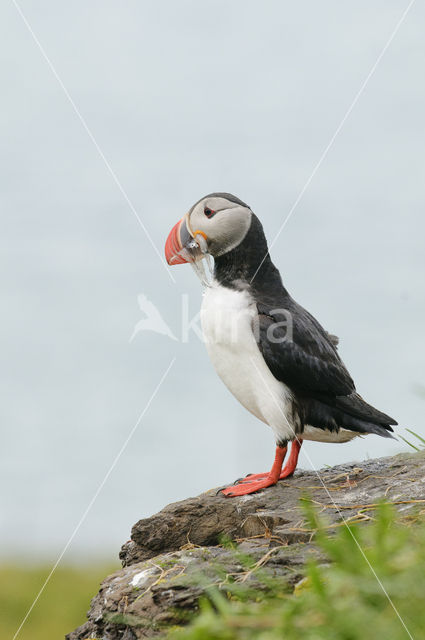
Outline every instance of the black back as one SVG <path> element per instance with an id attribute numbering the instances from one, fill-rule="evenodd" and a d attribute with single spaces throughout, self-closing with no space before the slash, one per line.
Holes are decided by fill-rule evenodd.
<path id="1" fill-rule="evenodd" d="M 258 313 L 256 335 L 259 348 L 272 374 L 292 390 L 301 422 L 320 428 L 337 430 L 341 427 L 362 432 L 373 432 L 388 436 L 387 430 L 392 431 L 390 424 L 397 424 L 392 418 L 368 405 L 356 392 L 354 383 L 337 350 L 337 339 L 326 331 L 314 317 L 291 297 L 284 286 L 279 272 L 272 262 L 261 222 L 253 213 L 249 231 L 238 247 L 215 259 L 215 278 L 222 285 L 231 288 L 249 291 L 256 302 Z M 292 328 L 288 332 L 288 320 Z"/>

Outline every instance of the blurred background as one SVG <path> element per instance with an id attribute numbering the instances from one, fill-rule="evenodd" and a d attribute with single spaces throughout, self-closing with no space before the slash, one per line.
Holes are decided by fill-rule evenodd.
<path id="1" fill-rule="evenodd" d="M 271 466 L 274 448 L 272 433 L 239 405 L 217 377 L 195 330 L 182 342 L 185 308 L 191 319 L 199 312 L 202 290 L 191 268 L 179 265 L 168 274 L 135 216 L 136 211 L 161 254 L 169 230 L 197 199 L 212 191 L 230 191 L 246 201 L 261 219 L 272 241 L 406 8 L 402 0 L 296 2 L 242 0 L 84 1 L 19 2 L 30 26 L 128 198 L 124 197 L 12 0 L 0 5 L 1 60 L 0 165 L 2 330 L 1 387 L 0 509 L 3 608 L 11 596 L 11 576 L 18 580 L 16 604 L 6 606 L 11 634 L 60 554 L 172 360 L 176 360 L 63 557 L 60 565 L 73 573 L 80 593 L 97 591 L 97 566 L 117 564 L 118 549 L 129 537 L 132 524 L 168 504 Z M 374 405 L 398 419 L 403 436 L 405 426 L 424 436 L 424 379 L 425 90 L 423 79 L 425 6 L 413 6 L 273 248 L 272 256 L 290 293 L 340 339 L 340 352 L 363 396 Z M 372 437 L 343 445 L 306 444 L 305 450 L 315 467 L 391 454 L 407 449 L 406 443 Z M 148 331 L 133 332 L 144 315 L 137 302 L 141 293 L 154 304 L 178 340 Z M 34 619 L 51 601 L 46 590 L 19 637 L 37 638 Z M 83 621 L 87 600 L 77 605 L 79 622 Z M 72 626 L 59 607 L 64 633 Z M 49 588 L 53 594 L 56 579 L 73 585 L 58 572 Z M 304 455 L 300 467 L 312 467 Z"/>

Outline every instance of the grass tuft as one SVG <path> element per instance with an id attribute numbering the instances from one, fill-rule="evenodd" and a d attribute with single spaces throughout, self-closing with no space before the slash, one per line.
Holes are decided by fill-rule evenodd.
<path id="1" fill-rule="evenodd" d="M 202 603 L 197 617 L 186 627 L 169 633 L 168 640 L 297 640 L 362 640 L 366 638 L 383 637 L 399 640 L 422 637 L 425 626 L 425 610 L 423 603 L 425 588 L 425 539 L 424 514 L 419 511 L 411 526 L 407 526 L 405 517 L 398 514 L 392 505 L 385 503 L 377 504 L 373 522 L 367 525 L 341 526 L 332 534 L 321 519 L 312 503 L 304 498 L 302 502 L 307 525 L 315 532 L 315 542 L 331 563 L 323 565 L 311 559 L 307 564 L 305 577 L 289 594 L 280 579 L 267 571 L 267 565 L 251 562 L 249 569 L 246 556 L 241 559 L 244 565 L 264 587 L 262 597 L 256 597 L 251 587 L 241 582 L 231 595 L 225 590 L 212 589 Z"/>

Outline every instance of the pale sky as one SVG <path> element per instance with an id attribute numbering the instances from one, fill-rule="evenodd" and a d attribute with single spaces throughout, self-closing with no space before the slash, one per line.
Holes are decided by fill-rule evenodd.
<path id="1" fill-rule="evenodd" d="M 214 373 L 204 348 L 194 334 L 187 344 L 145 331 L 128 341 L 142 316 L 136 296 L 143 294 L 156 305 L 176 336 L 181 337 L 183 299 L 194 316 L 200 307 L 201 288 L 190 267 L 175 266 L 173 284 L 135 216 L 136 212 L 161 254 L 168 231 L 196 200 L 210 191 L 230 191 L 251 205 L 271 242 L 308 181 L 308 186 L 271 253 L 290 293 L 340 339 L 340 352 L 364 398 L 417 432 L 424 435 L 424 400 L 415 390 L 424 383 L 425 163 L 424 4 L 415 2 L 312 180 L 310 176 L 409 3 L 396 0 L 366 2 L 254 0 L 85 2 L 23 1 L 19 5 L 64 86 L 60 85 L 12 1 L 0 4 L 1 59 L 0 166 L 2 325 L 1 341 L 2 441 L 0 466 L 2 555 L 24 552 L 33 559 L 52 558 L 62 549 L 174 357 L 176 361 L 134 433 L 70 547 L 66 559 L 92 554 L 116 554 L 134 522 L 171 502 L 270 467 L 275 449 L 271 432 L 237 403 Z M 404 444 L 372 437 L 344 445 L 307 444 L 305 448 L 315 466 L 390 454 L 406 448 Z M 88 126 L 89 134 L 76 114 L 63 86 Z M 99 153 L 99 148 L 124 191 L 125 197 Z M 308 459 L 301 457 L 301 467 L 310 468 Z"/>

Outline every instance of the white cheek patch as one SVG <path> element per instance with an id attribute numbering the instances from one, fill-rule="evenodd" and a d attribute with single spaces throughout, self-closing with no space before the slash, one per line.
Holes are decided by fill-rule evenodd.
<path id="1" fill-rule="evenodd" d="M 243 241 L 247 234 L 251 225 L 251 212 L 245 208 L 238 207 L 223 212 L 223 217 L 219 220 L 217 220 L 216 237 L 211 237 L 216 249 L 213 255 L 218 256 L 225 254 L 238 246 Z"/>
<path id="2" fill-rule="evenodd" d="M 238 246 L 244 239 L 251 225 L 252 214 L 249 208 L 237 204 L 233 205 L 226 200 L 217 198 L 215 201 L 210 199 L 201 202 L 194 208 L 190 215 L 190 224 L 191 232 L 196 238 L 200 245 L 202 250 L 205 249 L 201 239 L 204 233 L 206 237 L 207 250 L 211 251 L 212 255 L 217 256 L 223 255 Z M 215 215 L 210 218 L 204 214 L 204 207 L 210 208 L 216 211 Z M 203 233 L 197 233 L 198 230 Z"/>

